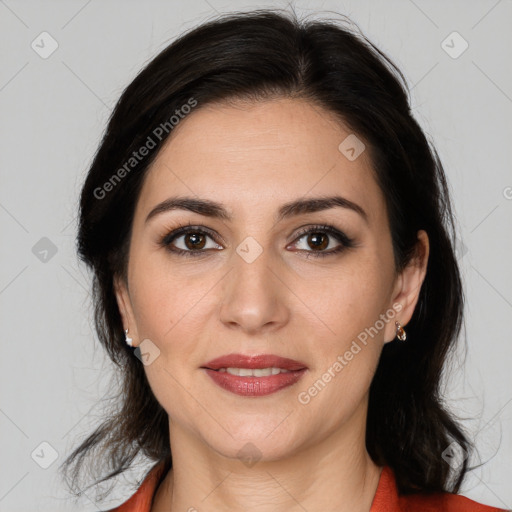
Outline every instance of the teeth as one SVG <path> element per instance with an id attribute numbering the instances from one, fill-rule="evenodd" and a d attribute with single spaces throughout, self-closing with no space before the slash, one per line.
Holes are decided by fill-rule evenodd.
<path id="1" fill-rule="evenodd" d="M 257 369 L 237 368 L 222 368 L 217 371 L 222 372 L 226 372 L 232 375 L 242 376 L 244 377 L 249 376 L 262 377 L 267 376 L 276 375 L 280 373 L 289 373 L 289 370 L 272 367 L 270 368 Z"/>

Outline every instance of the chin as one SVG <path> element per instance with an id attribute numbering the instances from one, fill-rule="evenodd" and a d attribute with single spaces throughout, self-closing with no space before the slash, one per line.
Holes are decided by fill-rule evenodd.
<path id="1" fill-rule="evenodd" d="M 212 431 L 203 432 L 205 440 L 216 452 L 230 459 L 275 461 L 285 458 L 301 443 L 296 437 L 298 433 L 290 431 L 290 426 L 285 424 L 282 413 L 279 418 L 271 421 L 267 415 L 255 421 L 254 414 L 246 416 L 242 422 L 239 414 L 236 422 L 224 423 L 223 426 L 231 435 L 223 429 L 217 429 L 211 438 Z"/>
<path id="2" fill-rule="evenodd" d="M 270 440 L 263 435 L 261 437 L 256 436 L 238 441 L 234 440 L 227 445 L 224 439 L 212 446 L 216 452 L 225 457 L 231 459 L 238 459 L 244 466 L 251 467 L 258 462 L 268 462 L 277 461 L 285 458 L 290 455 L 293 447 L 282 444 L 286 439 L 280 439 Z"/>

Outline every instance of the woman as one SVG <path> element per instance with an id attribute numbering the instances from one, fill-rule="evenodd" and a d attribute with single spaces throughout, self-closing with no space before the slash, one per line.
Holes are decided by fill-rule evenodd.
<path id="1" fill-rule="evenodd" d="M 156 463 L 136 493 L 115 511 L 241 510 L 260 511 L 330 510 L 358 512 L 443 510 L 494 511 L 457 494 L 467 470 L 471 443 L 444 405 L 439 388 L 442 366 L 461 329 L 464 295 L 454 251 L 454 228 L 447 183 L 438 155 L 412 117 L 403 76 L 393 63 L 363 36 L 332 22 L 304 22 L 272 10 L 224 16 L 187 33 L 154 58 L 125 90 L 114 111 L 83 188 L 80 202 L 79 254 L 94 272 L 97 335 L 122 372 L 123 388 L 119 409 L 67 458 L 66 466 L 97 451 L 113 470 L 101 482 L 126 470 L 139 452 Z"/>

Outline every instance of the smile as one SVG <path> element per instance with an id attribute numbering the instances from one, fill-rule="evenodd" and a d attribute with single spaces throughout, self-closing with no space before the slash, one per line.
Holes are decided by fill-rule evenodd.
<path id="1" fill-rule="evenodd" d="M 293 385 L 302 378 L 307 369 L 295 370 L 287 370 L 276 368 L 251 369 L 243 368 L 230 368 L 217 369 L 203 368 L 203 369 L 216 385 L 227 391 L 241 396 L 252 397 L 268 395 Z"/>
<path id="2" fill-rule="evenodd" d="M 256 377 L 264 377 L 274 375 L 281 373 L 289 373 L 289 370 L 273 367 L 257 369 L 241 368 L 236 368 L 231 367 L 227 368 L 221 368 L 217 371 L 222 372 L 226 372 L 230 374 L 245 377 L 253 376 Z"/>

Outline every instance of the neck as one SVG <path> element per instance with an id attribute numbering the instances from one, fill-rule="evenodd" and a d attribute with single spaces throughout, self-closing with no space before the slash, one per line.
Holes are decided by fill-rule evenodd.
<path id="1" fill-rule="evenodd" d="M 152 512 L 172 512 L 180 510 L 244 511 L 271 512 L 303 512 L 307 510 L 335 510 L 339 512 L 369 512 L 379 481 L 381 468 L 374 464 L 366 451 L 364 431 L 361 427 L 361 421 L 355 421 L 356 429 L 347 425 L 335 431 L 321 442 L 295 452 L 285 459 L 269 460 L 260 459 L 252 465 L 244 465 L 240 460 L 225 457 L 214 451 L 190 431 L 170 422 L 173 466 L 160 486 L 156 495 Z"/>

